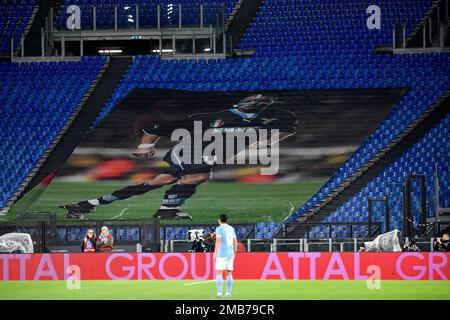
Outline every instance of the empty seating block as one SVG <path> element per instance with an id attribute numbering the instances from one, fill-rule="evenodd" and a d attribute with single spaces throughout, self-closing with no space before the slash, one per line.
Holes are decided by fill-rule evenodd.
<path id="1" fill-rule="evenodd" d="M 408 175 L 413 174 L 422 174 L 426 175 L 427 211 L 431 216 L 434 216 L 435 205 L 434 200 L 435 193 L 434 186 L 435 180 L 434 176 L 435 166 L 437 166 L 440 187 L 442 193 L 450 187 L 449 179 L 450 175 L 450 160 L 449 156 L 450 144 L 449 131 L 450 133 L 450 116 L 443 120 L 405 153 L 376 177 L 376 178 L 329 216 L 326 220 L 332 222 L 338 221 L 342 215 L 347 222 L 351 219 L 363 221 L 367 221 L 367 199 L 370 197 L 380 197 L 389 195 L 390 223 L 391 229 L 403 229 L 403 207 L 401 194 L 403 185 Z M 419 184 L 413 184 L 412 199 L 413 212 L 415 212 L 414 221 L 414 225 L 417 226 L 419 222 L 420 193 Z M 383 222 L 383 231 L 386 231 L 384 223 L 384 211 L 375 211 L 372 221 L 378 221 Z M 449 206 L 448 200 L 442 196 L 440 206 Z"/>
<path id="2" fill-rule="evenodd" d="M 2 169 L 0 173 L 0 208 L 4 207 L 59 133 L 98 73 L 105 61 L 105 57 L 84 57 L 78 62 L 59 62 L 39 63 L 35 62 L 18 64 L 0 63 L 0 151 L 2 155 L 0 159 L 0 165 Z"/>
<path id="3" fill-rule="evenodd" d="M 407 35 L 432 6 L 433 0 L 400 0 L 396 1 L 386 0 L 371 1 L 349 0 L 266 0 L 263 4 L 251 26 L 239 44 L 239 48 L 257 48 L 256 54 L 261 56 L 300 55 L 310 52 L 317 54 L 366 54 L 373 51 L 376 46 L 384 44 L 392 44 L 392 30 L 396 24 L 398 29 L 405 24 Z M 368 29 L 366 22 L 369 15 L 365 10 L 371 5 L 378 5 L 381 10 L 381 29 Z"/>

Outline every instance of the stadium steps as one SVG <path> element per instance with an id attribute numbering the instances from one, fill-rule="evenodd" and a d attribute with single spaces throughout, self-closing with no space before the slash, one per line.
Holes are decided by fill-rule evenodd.
<path id="1" fill-rule="evenodd" d="M 26 28 L 25 29 L 23 35 L 23 39 L 26 39 L 28 35 L 35 20 L 37 14 L 39 10 L 39 6 L 34 6 L 33 12 L 29 21 Z M 18 54 L 18 52 L 20 49 L 21 44 L 19 42 L 16 46 L 15 54 Z"/>
<path id="2" fill-rule="evenodd" d="M 228 30 L 228 27 L 229 29 L 231 23 L 239 10 L 242 4 L 243 0 L 238 0 L 238 1 L 235 5 L 231 13 L 225 22 L 225 29 Z"/>
<path id="3" fill-rule="evenodd" d="M 435 0 L 432 5 L 428 12 L 424 15 L 411 32 L 406 38 L 406 47 L 409 48 L 413 48 L 422 47 L 423 44 L 422 39 L 422 30 L 424 26 L 427 22 L 429 17 L 434 13 L 436 9 L 443 1 L 444 0 Z"/>
<path id="4" fill-rule="evenodd" d="M 450 112 L 450 89 L 442 96 L 426 111 L 419 117 L 391 142 L 351 176 L 346 179 L 327 196 L 296 221 L 288 224 L 286 230 L 286 238 L 304 238 L 307 230 L 305 222 L 312 222 L 316 223 L 321 222 L 329 215 L 376 177 L 384 168 L 392 163 L 418 141 L 443 118 Z M 277 234 L 278 238 L 281 235 Z"/>
<path id="5" fill-rule="evenodd" d="M 232 16 L 227 29 L 231 35 L 233 47 L 237 47 L 237 45 L 240 41 L 250 25 L 254 20 L 259 9 L 263 5 L 263 0 L 240 0 L 238 4 L 239 5 L 238 9 Z"/>
<path id="6" fill-rule="evenodd" d="M 445 233 L 449 233 L 450 231 L 450 208 L 441 208 L 441 212 L 439 216 L 439 220 L 441 224 L 441 231 L 439 234 L 440 236 Z M 429 222 L 433 222 L 435 220 L 434 219 Z M 446 228 L 444 227 L 447 226 Z"/>
<path id="7" fill-rule="evenodd" d="M 89 131 L 96 118 L 115 90 L 131 64 L 133 58 L 129 57 L 109 57 L 94 81 L 63 129 L 38 163 L 17 191 L 15 195 L 7 206 L 8 208 L 16 201 L 36 186 L 45 178 L 61 166 L 69 157 L 75 148 Z"/>
<path id="8" fill-rule="evenodd" d="M 49 15 L 50 9 L 53 6 L 55 16 L 57 15 L 59 8 L 64 4 L 64 0 L 42 0 L 38 1 L 39 7 L 30 26 L 30 28 L 26 35 L 24 42 L 25 52 L 24 51 L 25 56 L 41 56 L 41 28 L 45 29 L 46 20 Z"/>

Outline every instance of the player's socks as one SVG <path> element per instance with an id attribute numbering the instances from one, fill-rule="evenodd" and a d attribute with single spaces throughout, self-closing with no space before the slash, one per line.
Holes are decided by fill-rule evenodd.
<path id="1" fill-rule="evenodd" d="M 162 185 L 153 185 L 145 183 L 140 184 L 131 186 L 128 186 L 122 189 L 114 191 L 111 195 L 120 199 L 126 199 L 133 196 L 141 195 L 152 190 L 157 189 L 162 187 Z"/>
<path id="2" fill-rule="evenodd" d="M 179 219 L 192 219 L 192 217 L 186 213 L 182 212 L 179 208 L 189 198 L 194 194 L 195 194 L 197 185 L 193 184 L 184 184 L 178 183 L 173 185 L 166 191 L 160 207 L 155 214 L 154 217 L 162 218 Z"/>
<path id="3" fill-rule="evenodd" d="M 216 282 L 217 292 L 217 296 L 222 296 L 223 277 L 221 276 L 223 275 L 216 275 Z"/>
<path id="4" fill-rule="evenodd" d="M 103 205 L 111 203 L 115 201 L 120 200 L 126 199 L 130 197 L 140 195 L 155 189 L 162 187 L 162 185 L 151 185 L 146 183 L 142 183 L 137 185 L 129 186 L 119 190 L 114 191 L 112 194 L 102 196 L 96 199 L 92 199 L 87 201 L 83 201 L 77 204 L 84 205 L 82 204 L 87 203 L 92 206 Z"/>
<path id="5" fill-rule="evenodd" d="M 233 279 L 232 275 L 227 275 L 226 280 L 226 294 L 227 296 L 231 296 L 232 287 L 233 283 Z"/>
<path id="6" fill-rule="evenodd" d="M 177 209 L 189 198 L 194 194 L 195 194 L 197 185 L 193 184 L 181 184 L 177 183 L 177 184 L 172 185 L 172 187 L 167 190 L 162 201 L 160 210 L 164 210 Z"/>

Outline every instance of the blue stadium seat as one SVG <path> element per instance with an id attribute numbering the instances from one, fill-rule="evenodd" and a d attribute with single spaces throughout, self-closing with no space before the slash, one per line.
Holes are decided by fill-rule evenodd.
<path id="1" fill-rule="evenodd" d="M 18 1 L 0 1 L 0 12 L 2 13 L 0 17 L 0 56 L 9 56 L 11 51 L 11 38 L 13 38 L 14 44 L 14 50 L 18 48 L 22 34 L 23 34 L 32 16 L 36 4 L 36 0 L 22 0 Z"/>
<path id="2" fill-rule="evenodd" d="M 386 117 L 353 154 L 308 201 L 289 217 L 288 222 L 298 219 L 390 142 L 447 91 L 450 83 L 450 53 L 440 53 L 392 55 L 377 55 L 372 52 L 377 45 L 392 43 L 392 27 L 396 24 L 406 24 L 408 33 L 415 26 L 432 5 L 432 0 L 378 0 L 374 3 L 360 0 L 266 0 L 239 44 L 239 48 L 256 48 L 256 55 L 250 59 L 202 60 L 175 61 L 161 59 L 154 55 L 137 56 L 116 90 L 93 125 L 98 124 L 126 94 L 135 88 L 160 88 L 207 91 L 296 89 L 350 89 L 403 87 L 408 89 Z M 32 63 L 25 65 L 0 63 L 0 128 L 2 156 L 0 164 L 6 173 L 0 175 L 2 190 L 0 194 L 0 208 L 6 203 L 57 134 L 86 88 L 79 92 L 78 76 L 86 74 L 92 80 L 103 61 L 85 57 L 80 63 Z M 328 217 L 325 221 L 366 221 L 367 199 L 374 196 L 384 196 L 388 185 L 391 200 L 391 226 L 401 228 L 401 185 L 409 173 L 427 173 L 427 186 L 433 185 L 431 170 L 437 162 L 443 187 L 449 186 L 448 139 L 448 119 L 434 129 L 422 140 Z M 166 8 L 171 3 L 165 0 L 145 1 L 67 0 L 63 5 L 74 4 L 82 6 L 82 25 L 90 26 L 92 22 L 89 9 L 92 5 L 101 6 L 120 5 L 120 27 L 131 27 L 127 12 L 133 12 L 136 3 L 149 13 L 141 22 L 152 26 L 156 3 Z M 378 4 L 382 9 L 382 30 L 368 30 L 365 25 L 367 16 L 365 10 L 369 4 Z M 184 24 L 196 23 L 198 1 L 180 1 L 186 10 Z M 270 238 L 276 228 L 273 224 L 259 224 L 255 225 L 255 238 Z M 173 6 L 170 15 L 166 9 L 163 15 L 163 22 L 169 25 L 177 20 L 177 6 Z M 168 229 L 163 239 L 184 238 L 185 230 Z M 99 26 L 111 25 L 107 7 L 98 16 Z M 25 153 L 29 136 L 37 141 L 34 154 Z M 349 229 L 336 227 L 332 232 L 337 237 L 348 235 Z M 64 27 L 67 14 L 62 9 L 57 20 L 60 27 Z M 311 232 L 314 236 L 322 237 L 328 234 L 328 230 L 320 228 Z M 366 227 L 354 227 L 353 235 L 366 234 Z M 226 12 L 230 13 L 235 1 L 225 1 Z M 48 79 L 48 88 L 40 88 L 42 78 Z M 448 192 L 441 200 L 448 205 L 450 197 Z M 208 9 L 207 17 L 214 17 L 214 9 Z M 426 192 L 429 198 L 433 196 L 433 190 L 429 187 Z M 431 200 L 427 205 L 431 214 L 434 204 Z M 376 219 L 382 218 L 382 212 L 376 211 Z M 25 90 L 31 94 L 25 96 L 18 93 Z M 213 7 L 220 2 L 206 1 Z M 42 117 L 48 119 L 46 123 L 39 121 Z M 60 91 L 53 90 L 57 85 Z"/>

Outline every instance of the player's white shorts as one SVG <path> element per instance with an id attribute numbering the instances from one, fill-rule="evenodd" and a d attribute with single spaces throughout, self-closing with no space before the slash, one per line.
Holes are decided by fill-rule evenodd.
<path id="1" fill-rule="evenodd" d="M 215 265 L 215 269 L 218 270 L 222 270 L 233 271 L 234 259 L 234 257 L 230 258 L 223 258 L 217 257 L 216 260 Z"/>

